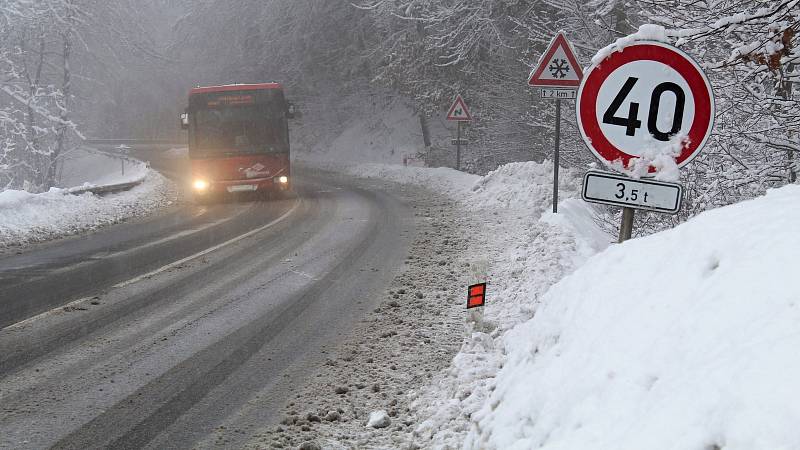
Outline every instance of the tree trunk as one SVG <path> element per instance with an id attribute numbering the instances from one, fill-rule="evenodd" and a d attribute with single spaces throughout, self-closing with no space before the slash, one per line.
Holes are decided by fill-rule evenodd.
<path id="1" fill-rule="evenodd" d="M 789 174 L 788 179 L 790 184 L 797 182 L 797 173 L 795 168 L 794 159 L 794 150 L 791 149 L 787 151 L 788 166 Z M 785 82 L 782 90 L 784 99 L 792 99 L 792 93 L 793 85 L 792 81 L 788 80 Z M 787 65 L 787 72 L 791 73 L 794 71 L 795 65 L 791 63 Z"/>
<path id="2" fill-rule="evenodd" d="M 423 110 L 418 113 L 421 128 L 422 132 L 423 142 L 426 150 L 432 145 L 431 143 L 429 127 L 428 123 L 428 119 Z"/>
<path id="3" fill-rule="evenodd" d="M 72 19 L 72 1 L 67 2 L 68 7 L 66 20 L 67 24 L 66 30 L 62 33 L 63 49 L 63 65 L 62 100 L 61 111 L 59 116 L 61 120 L 57 137 L 56 146 L 55 151 L 51 154 L 47 170 L 48 170 L 44 188 L 48 189 L 56 184 L 56 177 L 58 161 L 64 150 L 67 143 L 68 136 L 67 135 L 68 127 L 66 123 L 69 119 L 69 99 L 71 92 L 71 70 L 70 66 L 71 46 L 71 35 L 70 30 Z"/>
<path id="4" fill-rule="evenodd" d="M 18 171 L 20 179 L 15 183 L 16 187 L 31 191 L 40 189 L 41 174 L 39 141 L 36 131 L 37 124 L 34 104 L 37 98 L 44 61 L 46 46 L 44 34 L 39 36 L 39 48 L 35 71 L 32 77 L 26 63 L 25 74 L 28 85 L 28 95 L 26 107 L 26 125 L 27 141 L 19 156 L 20 171 Z M 21 46 L 24 52 L 25 45 L 22 41 Z"/>

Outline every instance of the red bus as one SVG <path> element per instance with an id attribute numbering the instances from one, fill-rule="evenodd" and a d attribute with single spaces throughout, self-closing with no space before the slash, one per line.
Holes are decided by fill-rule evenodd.
<path id="1" fill-rule="evenodd" d="M 187 110 L 181 117 L 182 128 L 188 129 L 188 141 L 192 180 L 192 190 L 196 200 L 201 201 L 227 194 L 242 192 L 266 193 L 289 190 L 291 183 L 288 119 L 294 115 L 293 106 L 286 101 L 282 86 L 277 83 L 262 83 L 199 87 L 190 90 Z"/>

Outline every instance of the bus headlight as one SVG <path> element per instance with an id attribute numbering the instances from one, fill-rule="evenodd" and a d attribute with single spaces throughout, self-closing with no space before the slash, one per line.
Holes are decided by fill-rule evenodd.
<path id="1" fill-rule="evenodd" d="M 283 184 L 287 184 L 288 182 L 288 177 L 286 176 L 280 176 L 278 179 L 279 183 Z"/>
<path id="2" fill-rule="evenodd" d="M 209 184 L 206 180 L 200 179 L 196 179 L 193 183 L 193 188 L 197 191 L 204 191 L 208 189 L 209 185 Z"/>

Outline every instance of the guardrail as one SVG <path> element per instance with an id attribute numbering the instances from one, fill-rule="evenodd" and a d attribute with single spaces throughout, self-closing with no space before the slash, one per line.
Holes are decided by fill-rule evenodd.
<path id="1" fill-rule="evenodd" d="M 140 179 L 127 182 L 105 185 L 81 187 L 75 187 L 67 190 L 68 194 L 79 195 L 89 192 L 98 195 L 102 195 L 126 191 L 131 189 L 139 185 L 143 182 L 145 177 L 141 177 Z M 112 145 L 116 144 L 121 145 L 126 145 L 126 143 L 153 144 L 158 140 L 145 141 L 141 140 L 119 139 L 85 139 L 84 145 L 88 144 L 101 145 L 105 144 Z M 95 149 L 91 149 L 95 152 L 112 158 L 121 160 L 123 174 L 124 172 L 124 161 L 134 161 L 138 163 L 145 164 L 149 169 L 149 163 L 125 155 L 112 153 Z M 167 143 L 166 140 L 159 143 Z"/>
<path id="2" fill-rule="evenodd" d="M 138 144 L 143 145 L 188 145 L 186 140 L 168 139 L 85 139 L 83 144 L 106 145 L 134 145 Z"/>
<path id="3" fill-rule="evenodd" d="M 75 195 L 79 195 L 90 192 L 96 195 L 101 195 L 120 192 L 129 190 L 137 186 L 143 182 L 144 178 L 134 181 L 109 185 L 94 186 L 73 188 L 68 190 L 68 193 Z"/>

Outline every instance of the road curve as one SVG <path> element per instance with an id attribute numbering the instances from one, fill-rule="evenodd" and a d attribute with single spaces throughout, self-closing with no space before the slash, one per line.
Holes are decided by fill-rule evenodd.
<path id="1" fill-rule="evenodd" d="M 183 206 L 143 221 L 109 228 L 86 239 L 76 238 L 38 247 L 24 253 L 0 258 L 0 339 L 0 448 L 167 448 L 220 447 L 221 443 L 210 441 L 213 430 L 222 423 L 236 423 L 241 430 L 256 429 L 265 424 L 331 348 L 373 304 L 372 298 L 389 282 L 403 262 L 413 231 L 413 215 L 402 201 L 385 192 L 367 190 L 346 179 L 311 171 L 295 172 L 296 197 L 272 202 L 244 202 L 203 207 Z M 233 439 L 223 444 L 232 448 L 241 443 Z"/>

